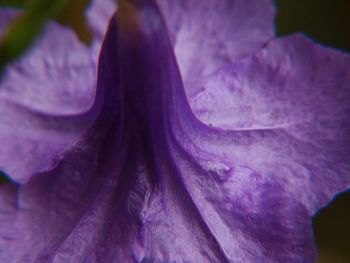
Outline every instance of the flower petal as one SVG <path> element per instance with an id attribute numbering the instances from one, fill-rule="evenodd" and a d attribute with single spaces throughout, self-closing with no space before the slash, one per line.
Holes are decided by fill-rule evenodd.
<path id="1" fill-rule="evenodd" d="M 236 130 L 239 134 L 245 131 L 254 138 L 255 134 L 272 133 L 273 137 L 261 140 L 255 139 L 248 149 L 242 149 L 241 156 L 255 164 L 251 167 L 282 183 L 295 199 L 301 201 L 309 210 L 311 214 L 328 202 L 333 195 L 348 188 L 350 183 L 350 55 L 316 45 L 300 34 L 273 41 L 254 57 L 244 60 L 223 68 L 209 78 L 205 87 L 191 102 L 192 107 L 198 118 L 205 123 L 218 127 Z"/>
<path id="2" fill-rule="evenodd" d="M 186 92 L 190 97 L 195 94 L 200 90 L 200 83 L 203 78 L 221 66 L 227 64 L 251 54 L 263 46 L 274 35 L 273 22 L 275 11 L 271 0 L 263 0 L 258 2 L 254 0 L 180 0 L 176 1 L 168 0 L 159 0 L 160 7 L 163 12 L 171 34 L 173 36 L 175 51 L 185 85 Z"/>
<path id="3" fill-rule="evenodd" d="M 116 4 L 116 0 L 93 0 L 90 7 L 88 8 L 87 12 L 87 16 L 88 22 L 94 34 L 94 40 L 97 41 L 102 42 L 107 30 L 109 21 L 115 11 L 117 6 Z"/>
<path id="4" fill-rule="evenodd" d="M 96 64 L 94 64 L 91 55 L 90 50 L 79 41 L 73 32 L 69 29 L 52 22 L 50 22 L 40 38 L 31 50 L 23 57 L 9 66 L 7 71 L 1 79 L 1 84 L 0 97 L 13 102 L 37 111 L 58 115 L 65 114 L 76 114 L 87 110 L 91 105 L 95 89 L 94 85 L 96 81 L 95 70 Z M 8 10 L 1 10 L 1 16 L 9 13 Z M 18 12 L 10 12 L 15 16 Z"/>
<path id="5" fill-rule="evenodd" d="M 6 192 L 0 187 L 0 193 L 8 197 L 7 212 L 1 214 L 1 220 L 9 222 L 11 216 L 17 220 L 11 225 L 0 223 L 0 240 L 1 244 L 0 261 L 11 258 L 15 262 L 25 261 L 80 262 L 89 261 L 116 262 L 314 262 L 315 255 L 309 210 L 291 195 L 280 179 L 272 176 L 259 166 L 263 161 L 269 162 L 272 173 L 281 168 L 272 155 L 264 155 L 263 147 L 276 140 L 287 143 L 281 135 L 274 131 L 224 131 L 206 126 L 196 119 L 189 108 L 169 38 L 159 11 L 152 0 L 122 2 L 118 16 L 111 21 L 100 60 L 98 88 L 105 96 L 101 114 L 77 148 L 67 153 L 55 170 L 36 177 L 18 190 L 18 202 L 15 206 L 11 200 L 11 191 Z"/>
<path id="6" fill-rule="evenodd" d="M 35 173 L 46 170 L 54 166 L 61 153 L 75 142 L 96 114 L 96 110 L 90 109 L 94 98 L 96 77 L 96 65 L 93 60 L 91 51 L 81 43 L 71 31 L 52 22 L 48 26 L 43 34 L 32 49 L 22 58 L 8 66 L 6 72 L 1 76 L 0 83 L 0 140 L 2 144 L 0 151 L 0 167 L 14 180 L 21 183 L 25 182 Z M 8 10 L 0 10 L 1 24 L 1 29 L 4 30 L 8 21 L 18 15 L 18 11 Z"/>

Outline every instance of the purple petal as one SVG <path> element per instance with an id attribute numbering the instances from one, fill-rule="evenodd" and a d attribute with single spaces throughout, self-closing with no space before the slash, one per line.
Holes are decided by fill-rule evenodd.
<path id="1" fill-rule="evenodd" d="M 98 57 L 103 39 L 107 31 L 108 23 L 113 14 L 116 10 L 117 6 L 116 0 L 93 0 L 87 11 L 86 16 L 87 14 L 87 20 L 92 30 L 93 36 L 94 36 L 93 41 L 92 48 L 95 52 L 96 56 L 96 62 Z"/>
<path id="2" fill-rule="evenodd" d="M 116 0 L 93 0 L 90 7 L 88 8 L 87 13 L 88 22 L 92 29 L 94 34 L 95 38 L 101 42 L 102 42 L 107 30 L 108 24 L 109 21 L 115 11 L 117 6 L 116 4 Z"/>
<path id="3" fill-rule="evenodd" d="M 6 197 L 6 211 L 0 210 L 0 261 L 59 262 L 231 262 L 314 262 L 315 256 L 309 209 L 299 200 L 291 195 L 289 185 L 299 186 L 298 178 L 291 177 L 288 169 L 281 170 L 281 162 L 291 169 L 298 169 L 292 155 L 286 156 L 284 149 L 300 150 L 304 145 L 277 130 L 225 131 L 206 126 L 196 119 L 189 108 L 170 42 L 161 16 L 153 1 L 141 1 L 124 2 L 119 15 L 111 21 L 100 59 L 98 88 L 104 100 L 101 114 L 77 148 L 68 152 L 54 171 L 37 176 L 27 184 L 19 187 L 17 203 L 13 202 L 16 192 L 9 186 L 0 188 L 0 195 Z M 310 188 L 305 188 L 305 195 L 310 194 Z"/>
<path id="4" fill-rule="evenodd" d="M 50 113 L 54 115 L 69 114 L 76 114 L 87 110 L 91 105 L 95 90 L 94 86 L 96 81 L 95 66 L 90 50 L 80 42 L 71 30 L 63 27 L 51 21 L 38 41 L 35 43 L 34 48 L 18 61 L 9 66 L 7 72 L 1 79 L 1 84 L 0 97 L 36 111 Z M 0 10 L 0 16 L 9 15 L 8 10 Z M 19 12 L 10 12 L 15 16 Z"/>
<path id="5" fill-rule="evenodd" d="M 91 52 L 88 48 L 81 44 L 72 31 L 54 23 L 50 23 L 43 34 L 32 49 L 22 58 L 8 66 L 7 71 L 1 76 L 0 85 L 0 139 L 2 146 L 0 150 L 0 169 L 6 171 L 14 181 L 25 183 L 33 174 L 52 168 L 56 163 L 62 153 L 76 142 L 81 134 L 96 114 L 96 110 L 90 110 L 94 98 L 96 77 L 96 66 Z M 11 19 L 18 15 L 18 12 L 11 10 L 0 10 L 1 24 L 0 28 L 3 32 Z"/>
<path id="6" fill-rule="evenodd" d="M 272 38 L 274 32 L 273 27 L 273 22 L 275 11 L 271 0 L 264 0 L 260 1 L 250 0 L 179 0 L 175 1 L 169 0 L 158 0 L 174 41 L 175 52 L 180 68 L 185 85 L 186 92 L 190 97 L 199 91 L 202 78 L 211 73 L 219 67 L 251 54 L 261 48 L 266 42 Z"/>
<path id="7" fill-rule="evenodd" d="M 209 78 L 205 87 L 191 102 L 192 107 L 198 118 L 207 124 L 226 129 L 236 130 L 239 134 L 245 131 L 253 137 L 266 133 L 274 135 L 261 140 L 256 139 L 247 149 L 242 149 L 240 153 L 243 158 L 251 162 L 250 167 L 265 174 L 284 185 L 284 188 L 307 207 L 311 214 L 331 199 L 333 195 L 348 188 L 350 180 L 350 55 L 316 45 L 302 36 L 296 35 L 273 41 L 253 57 L 223 68 Z"/>

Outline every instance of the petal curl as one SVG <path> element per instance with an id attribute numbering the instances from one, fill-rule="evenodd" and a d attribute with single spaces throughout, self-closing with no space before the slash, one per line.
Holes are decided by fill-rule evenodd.
<path id="1" fill-rule="evenodd" d="M 96 115 L 96 110 L 91 109 L 94 97 L 96 77 L 96 66 L 91 51 L 80 42 L 74 34 L 68 29 L 51 22 L 33 48 L 22 58 L 8 66 L 6 72 L 1 76 L 0 83 L 0 139 L 2 146 L 0 150 L 0 169 L 5 170 L 14 181 L 24 183 L 34 174 L 52 168 L 60 157 L 61 153 L 77 141 L 80 135 Z M 5 30 L 9 21 L 19 14 L 16 10 L 0 10 L 1 22 L 1 29 Z"/>
<path id="2" fill-rule="evenodd" d="M 275 12 L 273 4 L 271 0 L 264 0 L 260 1 L 250 0 L 180 0 L 176 1 L 168 0 L 159 0 L 160 7 L 163 13 L 174 42 L 175 53 L 179 64 L 187 93 L 190 97 L 199 91 L 201 80 L 219 67 L 251 54 L 260 49 L 274 35 L 273 22 Z"/>
<path id="3" fill-rule="evenodd" d="M 328 202 L 333 195 L 348 188 L 350 179 L 350 55 L 345 53 L 317 45 L 299 34 L 273 41 L 253 57 L 223 68 L 208 78 L 202 92 L 192 99 L 191 104 L 196 116 L 207 124 L 227 129 L 256 134 L 273 133 L 274 135 L 264 143 L 256 139 L 249 148 L 253 149 L 245 158 L 255 163 L 252 167 L 281 182 L 287 190 L 307 207 L 311 214 Z M 241 156 L 247 155 L 247 150 L 242 149 Z M 262 159 L 259 154 L 265 156 L 266 160 Z"/>
<path id="4" fill-rule="evenodd" d="M 76 262 L 96 261 L 109 262 L 272 262 L 314 262 L 315 253 L 310 223 L 310 213 L 303 203 L 292 197 L 284 184 L 257 165 L 266 160 L 275 169 L 279 164 L 255 145 L 267 146 L 276 139 L 283 142 L 284 137 L 274 131 L 225 131 L 206 126 L 195 118 L 188 104 L 170 42 L 159 10 L 151 0 L 141 1 L 136 0 L 124 2 L 127 6 L 121 8 L 119 16 L 111 21 L 100 60 L 98 88 L 104 95 L 103 107 L 98 119 L 86 135 L 79 147 L 67 153 L 54 171 L 35 177 L 29 184 L 20 187 L 16 206 L 11 201 L 11 191 L 6 192 L 0 187 L 0 193 L 8 197 L 7 212 L 1 214 L 1 220 L 9 222 L 11 216 L 16 219 L 14 224 L 0 224 L 1 260 L 11 258 L 15 263 L 27 258 L 31 261 Z"/>

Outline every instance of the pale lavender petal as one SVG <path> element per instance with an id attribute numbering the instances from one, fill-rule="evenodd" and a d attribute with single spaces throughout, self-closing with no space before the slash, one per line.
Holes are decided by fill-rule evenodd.
<path id="1" fill-rule="evenodd" d="M 93 31 L 95 39 L 97 39 L 102 42 L 107 30 L 109 20 L 115 11 L 117 6 L 117 1 L 115 0 L 93 0 L 90 7 L 89 7 L 87 11 L 87 15 L 88 21 L 90 26 Z"/>
<path id="2" fill-rule="evenodd" d="M 88 24 L 89 24 L 93 34 L 93 42 L 91 47 L 95 54 L 96 62 L 98 59 L 98 55 L 100 51 L 102 42 L 105 35 L 107 31 L 108 23 L 110 19 L 115 11 L 117 7 L 117 0 L 93 0 L 88 8 L 86 13 L 87 17 Z"/>
<path id="3" fill-rule="evenodd" d="M 76 144 L 80 136 L 89 125 L 96 114 L 91 111 L 81 115 L 61 117 L 43 114 L 31 111 L 24 107 L 8 102 L 4 100 L 0 100 L 0 139 L 1 143 L 0 152 L 0 169 L 5 172 L 15 181 L 21 183 L 27 182 L 31 177 L 37 173 L 51 169 L 56 166 L 63 152 Z"/>
<path id="4" fill-rule="evenodd" d="M 8 66 L 8 69 L 1 78 L 0 99 L 5 99 L 33 110 L 48 113 L 55 115 L 70 114 L 75 114 L 85 111 L 91 106 L 95 90 L 94 86 L 96 82 L 95 70 L 96 64 L 93 63 L 93 59 L 89 48 L 83 45 L 71 30 L 63 27 L 51 21 L 33 48 L 17 61 Z M 0 13 L 1 17 L 6 10 Z M 4 32 L 0 31 L 0 35 Z"/>
<path id="5" fill-rule="evenodd" d="M 39 262 L 199 262 L 205 263 L 244 262 L 315 262 L 315 253 L 311 228 L 310 212 L 301 201 L 292 195 L 289 186 L 295 181 L 280 166 L 281 160 L 294 167 L 293 156 L 281 155 L 278 161 L 268 146 L 278 141 L 282 147 L 299 144 L 275 130 L 236 131 L 226 131 L 206 126 L 197 120 L 189 108 L 169 38 L 158 10 L 152 0 L 136 1 L 123 2 L 128 6 L 120 9 L 121 15 L 112 21 L 104 44 L 100 62 L 98 88 L 104 99 L 101 114 L 79 145 L 64 156 L 54 171 L 37 176 L 27 184 L 19 187 L 17 203 L 13 203 L 15 192 L 11 189 L 0 188 L 0 192 L 7 200 L 5 213 L 1 213 L 0 234 L 0 260 Z M 14 224 L 1 224 L 14 219 Z M 269 171 L 262 164 L 268 164 Z M 305 188 L 306 195 L 311 191 Z"/>
<path id="6" fill-rule="evenodd" d="M 190 97 L 198 92 L 202 78 L 211 73 L 219 67 L 251 54 L 261 48 L 266 42 L 272 38 L 274 32 L 273 27 L 273 22 L 275 11 L 271 0 L 204 0 L 158 0 L 173 39 L 176 55 L 185 85 L 186 92 Z"/>
<path id="7" fill-rule="evenodd" d="M 223 68 L 208 78 L 204 90 L 191 100 L 192 108 L 199 119 L 212 126 L 236 130 L 239 135 L 245 131 L 253 137 L 266 134 L 265 139 L 255 139 L 250 146 L 240 150 L 240 159 L 251 162 L 250 167 L 283 184 L 285 189 L 306 206 L 311 214 L 324 205 L 338 192 L 348 189 L 350 182 L 350 55 L 345 53 L 317 45 L 300 35 L 296 35 L 273 41 L 253 57 Z"/>
<path id="8" fill-rule="evenodd" d="M 24 183 L 34 174 L 54 167 L 62 152 L 74 144 L 96 114 L 96 110 L 90 109 L 95 95 L 96 71 L 93 56 L 88 47 L 84 46 L 70 30 L 52 22 L 47 27 L 32 49 L 24 56 L 7 67 L 0 80 L 0 169 L 5 171 L 13 180 Z M 9 20 L 18 15 L 18 11 L 8 10 L 0 10 L 1 23 L 0 34 L 4 32 Z"/>
<path id="9" fill-rule="evenodd" d="M 93 0 L 87 11 L 87 16 L 88 22 L 92 30 L 94 35 L 94 39 L 99 41 L 102 42 L 106 32 L 107 32 L 108 23 L 110 19 L 115 11 L 117 6 L 116 0 Z"/>

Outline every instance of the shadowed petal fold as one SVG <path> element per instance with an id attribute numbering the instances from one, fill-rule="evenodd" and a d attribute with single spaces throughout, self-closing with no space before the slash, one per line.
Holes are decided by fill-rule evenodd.
<path id="1" fill-rule="evenodd" d="M 295 197 L 292 192 L 294 177 L 288 181 L 288 170 L 300 168 L 291 156 L 283 153 L 277 160 L 275 155 L 280 153 L 276 142 L 293 150 L 303 146 L 299 141 L 291 140 L 287 134 L 274 129 L 239 131 L 227 131 L 205 125 L 197 120 L 189 107 L 169 37 L 159 10 L 153 0 L 140 1 L 121 1 L 119 12 L 111 21 L 100 58 L 98 81 L 98 93 L 103 104 L 99 116 L 75 148 L 66 153 L 54 170 L 38 175 L 28 183 L 18 188 L 7 185 L 0 188 L 4 209 L 0 211 L 0 248 L 0 262 L 20 262 L 24 260 L 31 262 L 168 262 L 315 262 L 315 253 L 310 223 L 310 210 L 306 203 Z M 280 162 L 287 162 L 288 168 L 281 170 Z M 312 191 L 305 187 L 305 195 Z"/>

